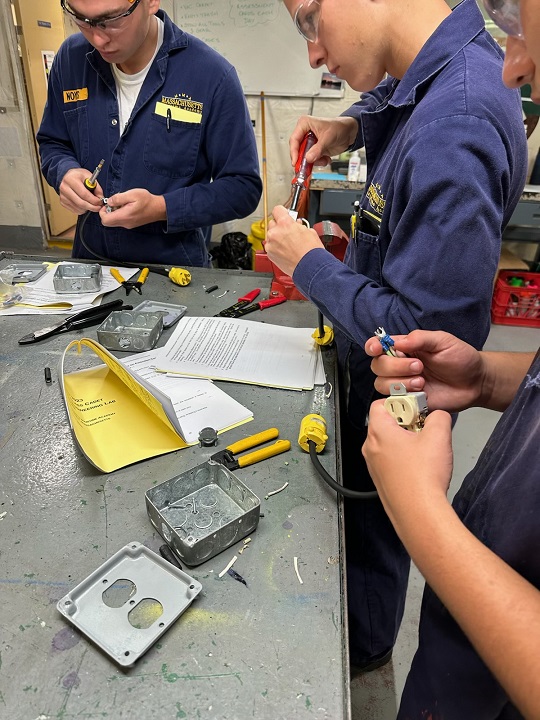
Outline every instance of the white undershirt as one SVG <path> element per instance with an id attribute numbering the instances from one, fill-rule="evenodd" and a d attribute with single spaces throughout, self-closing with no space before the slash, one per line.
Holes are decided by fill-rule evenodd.
<path id="1" fill-rule="evenodd" d="M 155 16 L 158 23 L 158 30 L 157 41 L 155 51 L 152 57 L 146 66 L 140 71 L 134 74 L 127 74 L 120 70 L 116 64 L 111 65 L 112 72 L 116 83 L 119 114 L 119 123 L 120 133 L 121 135 L 129 119 L 141 88 L 152 63 L 163 41 L 164 31 L 164 24 L 161 19 Z"/>

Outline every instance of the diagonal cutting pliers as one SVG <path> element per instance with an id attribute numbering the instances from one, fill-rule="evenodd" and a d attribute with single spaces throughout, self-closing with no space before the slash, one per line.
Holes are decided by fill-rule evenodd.
<path id="1" fill-rule="evenodd" d="M 248 437 L 230 445 L 224 449 L 212 455 L 210 459 L 223 465 L 229 470 L 233 470 L 245 467 L 274 456 L 289 450 L 291 446 L 290 440 L 279 440 L 273 444 L 260 449 L 237 458 L 234 456 L 240 453 L 274 439 L 278 437 L 279 432 L 277 428 L 270 428 L 270 429 Z"/>

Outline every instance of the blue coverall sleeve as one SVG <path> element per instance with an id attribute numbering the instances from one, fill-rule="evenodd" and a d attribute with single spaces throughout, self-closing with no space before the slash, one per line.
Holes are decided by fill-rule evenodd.
<path id="1" fill-rule="evenodd" d="M 167 232 L 177 232 L 216 224 L 236 218 L 243 218 L 254 211 L 261 197 L 262 189 L 255 138 L 242 88 L 234 67 L 230 68 L 218 86 L 211 105 L 211 116 L 206 127 L 201 149 L 206 155 L 212 170 L 213 181 L 208 184 L 199 183 L 164 194 L 167 210 Z"/>
<path id="2" fill-rule="evenodd" d="M 405 142 L 395 181 L 395 190 L 391 206 L 387 203 L 382 221 L 388 223 L 391 239 L 377 280 L 356 272 L 322 249 L 311 250 L 299 263 L 294 273 L 294 282 L 350 340 L 362 346 L 380 324 L 390 333 L 406 333 L 417 328 L 446 330 L 479 348 L 487 338 L 493 279 L 498 263 L 505 204 L 510 191 L 510 159 L 497 132 L 489 122 L 472 116 L 460 115 L 429 123 Z"/>
<path id="3" fill-rule="evenodd" d="M 61 79 L 61 70 L 64 61 L 69 61 L 69 58 L 63 58 L 65 48 L 61 47 L 53 62 L 49 75 L 47 99 L 41 124 L 36 136 L 38 143 L 42 173 L 49 184 L 58 193 L 63 178 L 68 170 L 81 167 L 70 139 L 64 116 L 63 107 L 59 104 L 63 96 L 63 89 Z"/>

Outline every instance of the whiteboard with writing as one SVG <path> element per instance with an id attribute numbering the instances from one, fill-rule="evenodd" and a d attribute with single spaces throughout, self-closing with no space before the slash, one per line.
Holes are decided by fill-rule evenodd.
<path id="1" fill-rule="evenodd" d="M 323 68 L 314 71 L 309 65 L 306 42 L 298 33 L 284 4 L 278 0 L 174 0 L 174 21 L 179 27 L 201 39 L 229 60 L 235 66 L 246 95 L 263 92 L 270 95 L 315 95 L 319 92 Z"/>

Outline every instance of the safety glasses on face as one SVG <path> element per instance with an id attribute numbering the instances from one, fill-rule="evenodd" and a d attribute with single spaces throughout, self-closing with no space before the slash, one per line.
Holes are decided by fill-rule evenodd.
<path id="1" fill-rule="evenodd" d="M 132 4 L 128 11 L 113 17 L 102 17 L 98 19 L 93 19 L 82 17 L 70 7 L 66 0 L 61 0 L 61 6 L 63 10 L 73 18 L 76 25 L 82 29 L 91 28 L 97 28 L 103 30 L 112 31 L 122 29 L 126 18 L 132 14 L 142 0 L 127 0 Z"/>
<path id="2" fill-rule="evenodd" d="M 314 43 L 318 41 L 318 27 L 320 18 L 321 6 L 319 0 L 307 0 L 299 5 L 295 12 L 294 19 L 294 23 L 298 31 L 305 40 Z"/>
<path id="3" fill-rule="evenodd" d="M 520 15 L 520 0 L 483 0 L 484 7 L 491 18 L 496 25 L 510 36 L 523 37 Z"/>

